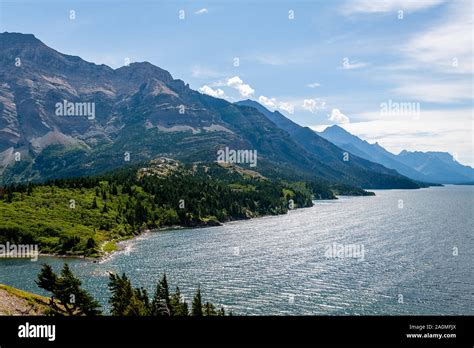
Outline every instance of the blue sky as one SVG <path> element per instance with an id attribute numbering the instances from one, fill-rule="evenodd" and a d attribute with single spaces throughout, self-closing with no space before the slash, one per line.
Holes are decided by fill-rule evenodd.
<path id="1" fill-rule="evenodd" d="M 1 0 L 0 31 L 32 33 L 52 48 L 64 53 L 80 56 L 86 60 L 116 68 L 124 64 L 128 57 L 131 61 L 148 61 L 171 72 L 173 76 L 188 82 L 193 89 L 233 101 L 249 98 L 259 101 L 270 109 L 278 110 L 298 123 L 320 130 L 328 125 L 337 124 L 371 142 L 377 142 L 396 153 L 403 149 L 429 151 L 448 151 L 464 164 L 474 165 L 473 146 L 473 47 L 472 1 L 412 0 L 266 1 L 16 1 Z M 388 105 L 390 100 L 392 106 L 400 104 L 418 106 L 412 110 L 383 112 L 382 104 Z M 179 19 L 180 10 L 184 10 L 184 19 Z M 75 19 L 70 18 L 70 10 L 75 11 Z"/>

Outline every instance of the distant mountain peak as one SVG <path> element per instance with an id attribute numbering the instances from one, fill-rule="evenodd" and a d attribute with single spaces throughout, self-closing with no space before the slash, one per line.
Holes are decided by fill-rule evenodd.
<path id="1" fill-rule="evenodd" d="M 145 61 L 146 62 L 134 62 L 116 69 L 115 72 L 122 75 L 126 78 L 133 79 L 137 79 L 145 81 L 151 78 L 156 78 L 166 83 L 170 83 L 173 79 L 172 75 L 166 70 L 158 67 L 149 62 Z"/>
<path id="2" fill-rule="evenodd" d="M 2 32 L 4 33 L 0 33 L 0 36 L 2 43 L 10 44 L 13 43 L 26 43 L 31 44 L 35 43 L 38 44 L 44 44 L 32 34 L 26 34 L 14 32 Z"/>
<path id="3" fill-rule="evenodd" d="M 357 142 L 361 142 L 363 141 L 347 131 L 343 128 L 337 125 L 333 125 L 328 127 L 323 131 L 319 133 L 322 136 L 334 142 L 344 144 L 344 143 Z"/>
<path id="4" fill-rule="evenodd" d="M 327 131 L 333 131 L 342 132 L 346 134 L 351 134 L 342 127 L 336 124 L 329 126 L 324 130 Z"/>

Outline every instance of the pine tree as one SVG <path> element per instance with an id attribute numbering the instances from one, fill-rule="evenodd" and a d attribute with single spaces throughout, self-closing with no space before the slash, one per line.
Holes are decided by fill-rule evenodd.
<path id="1" fill-rule="evenodd" d="M 39 287 L 49 292 L 54 292 L 55 290 L 56 285 L 57 281 L 57 277 L 52 268 L 50 265 L 44 264 L 39 274 L 38 275 L 38 279 L 39 280 L 35 281 Z"/>
<path id="2" fill-rule="evenodd" d="M 9 191 L 8 189 L 6 201 L 8 203 L 12 203 L 14 195 L 13 194 L 12 190 L 10 189 Z"/>
<path id="3" fill-rule="evenodd" d="M 158 282 L 152 304 L 152 315 L 158 316 L 163 315 L 171 315 L 169 290 L 166 275 L 164 272 L 163 278 Z"/>
<path id="4" fill-rule="evenodd" d="M 109 282 L 108 286 L 110 291 L 112 292 L 112 296 L 110 297 L 109 302 L 111 306 L 111 314 L 117 316 L 122 316 L 126 314 L 127 309 L 130 305 L 134 292 L 129 279 L 123 273 L 122 277 L 113 273 L 109 273 Z"/>
<path id="5" fill-rule="evenodd" d="M 176 316 L 187 316 L 189 315 L 189 311 L 187 303 L 184 301 L 181 295 L 179 287 L 177 287 L 176 290 L 175 294 L 171 297 L 170 302 L 171 315 Z"/>
<path id="6" fill-rule="evenodd" d="M 204 315 L 205 316 L 216 316 L 217 314 L 217 313 L 213 304 L 208 302 L 206 302 L 206 304 L 204 306 L 204 311 L 203 309 Z"/>
<path id="7" fill-rule="evenodd" d="M 72 316 L 93 315 L 97 315 L 101 314 L 100 309 L 100 304 L 89 295 L 85 290 L 81 288 L 81 281 L 75 277 L 67 264 L 65 264 L 58 277 L 49 265 L 44 265 L 38 276 L 38 280 L 36 282 L 40 288 L 52 293 L 49 304 L 49 313 L 55 315 L 67 315 Z"/>
<path id="8" fill-rule="evenodd" d="M 200 287 L 199 285 L 196 293 L 193 299 L 192 306 L 192 316 L 199 316 L 197 317 L 203 316 L 202 305 L 202 301 Z"/>
<path id="9" fill-rule="evenodd" d="M 91 237 L 89 238 L 88 239 L 86 245 L 86 249 L 92 249 L 96 247 L 97 246 L 95 240 Z"/>
<path id="10" fill-rule="evenodd" d="M 148 310 L 143 302 L 136 296 L 132 296 L 123 314 L 125 316 L 146 316 L 149 314 Z"/>
<path id="11" fill-rule="evenodd" d="M 118 195 L 118 191 L 116 186 L 114 183 L 111 188 L 111 194 L 116 196 Z"/>

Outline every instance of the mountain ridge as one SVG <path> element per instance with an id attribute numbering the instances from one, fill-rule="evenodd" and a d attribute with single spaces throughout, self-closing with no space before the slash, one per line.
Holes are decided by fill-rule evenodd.
<path id="1" fill-rule="evenodd" d="M 428 152 L 402 150 L 398 155 L 390 152 L 385 149 L 377 143 L 371 144 L 350 133 L 343 128 L 337 125 L 333 125 L 317 133 L 344 149 L 353 151 L 360 156 L 369 160 L 380 163 L 389 168 L 393 168 L 402 174 L 415 180 L 430 182 L 441 184 L 457 184 L 474 180 L 474 171 L 471 167 L 462 165 L 455 160 L 452 155 L 446 152 L 434 151 L 426 151 Z"/>
<path id="2" fill-rule="evenodd" d="M 167 71 L 147 62 L 135 63 L 116 69 L 87 62 L 79 57 L 63 55 L 31 36 L 0 34 L 0 77 L 4 82 L 0 87 L 0 171 L 4 182 L 39 180 L 99 173 L 127 164 L 125 153 L 134 164 L 160 155 L 169 155 L 183 161 L 215 161 L 217 150 L 225 146 L 239 149 L 256 149 L 259 155 L 259 171 L 264 175 L 294 179 L 322 180 L 368 188 L 419 188 L 419 184 L 380 165 L 354 156 L 348 161 L 343 161 L 343 151 L 321 137 L 315 138 L 311 130 L 294 126 L 295 134 L 291 135 L 280 128 L 255 108 L 234 104 L 192 90 L 184 81 L 175 78 Z M 95 112 L 94 117 L 58 116 L 54 106 L 65 100 L 77 104 L 93 104 Z M 299 136 L 308 137 L 308 144 L 294 141 Z M 16 153 L 21 153 L 21 160 L 16 162 L 12 159 Z M 18 57 L 21 61 L 20 66 L 14 65 Z"/>

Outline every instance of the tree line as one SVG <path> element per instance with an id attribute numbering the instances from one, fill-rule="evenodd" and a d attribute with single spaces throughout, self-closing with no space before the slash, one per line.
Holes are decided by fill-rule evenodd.
<path id="1" fill-rule="evenodd" d="M 93 256 L 100 256 L 100 244 L 105 240 L 118 240 L 139 234 L 142 230 L 178 225 L 188 227 L 211 226 L 232 220 L 245 219 L 266 215 L 284 214 L 290 209 L 311 206 L 313 196 L 310 186 L 304 183 L 293 183 L 278 181 L 232 172 L 215 164 L 202 164 L 194 167 L 180 166 L 166 175 L 139 175 L 136 167 L 125 168 L 100 176 L 58 179 L 39 184 L 28 183 L 3 187 L 0 192 L 0 242 L 32 243 L 39 244 L 40 251 L 48 253 Z M 29 216 L 34 209 L 35 222 Z"/>
<path id="2" fill-rule="evenodd" d="M 225 310 L 222 306 L 218 308 L 210 302 L 203 302 L 200 286 L 198 286 L 190 307 L 181 294 L 179 287 L 176 287 L 175 292 L 171 295 L 165 272 L 162 277 L 157 283 L 153 296 L 149 295 L 146 289 L 142 287 L 134 287 L 125 273 L 121 275 L 114 273 L 110 273 L 108 287 L 111 293 L 109 300 L 111 316 L 160 316 L 164 317 L 179 316 L 194 316 L 198 317 L 205 316 L 226 316 Z M 65 263 L 59 274 L 56 274 L 50 265 L 43 265 L 36 281 L 38 287 L 50 293 L 48 307 L 45 314 L 55 316 L 95 316 L 103 314 L 101 306 L 87 291 L 82 288 L 82 282 L 72 272 L 69 265 Z"/>

